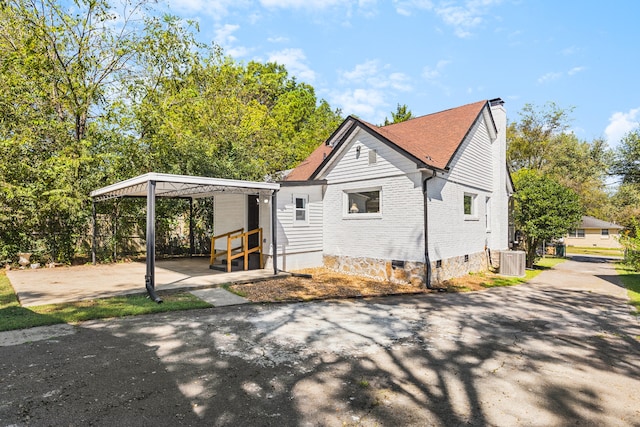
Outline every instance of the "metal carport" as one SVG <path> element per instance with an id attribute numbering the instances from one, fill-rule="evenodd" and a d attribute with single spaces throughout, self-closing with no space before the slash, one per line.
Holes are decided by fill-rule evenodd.
<path id="1" fill-rule="evenodd" d="M 155 209 L 156 197 L 186 197 L 195 198 L 208 197 L 223 193 L 250 194 L 258 194 L 262 197 L 271 196 L 271 240 L 273 254 L 272 258 L 274 275 L 278 273 L 276 250 L 277 246 L 276 235 L 277 195 L 280 185 L 276 183 L 246 181 L 194 176 L 153 173 L 148 173 L 95 190 L 89 194 L 93 201 L 93 220 L 92 263 L 96 263 L 96 202 L 123 197 L 146 197 L 147 201 L 146 218 L 146 265 L 145 286 L 149 295 L 154 301 L 161 303 L 162 299 L 158 297 L 155 291 Z"/>

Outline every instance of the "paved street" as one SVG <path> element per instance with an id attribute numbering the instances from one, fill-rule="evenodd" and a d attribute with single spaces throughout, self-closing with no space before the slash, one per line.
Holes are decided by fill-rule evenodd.
<path id="1" fill-rule="evenodd" d="M 248 305 L 83 323 L 80 327 L 62 329 L 50 339 L 0 347 L 0 425 L 270 425 L 333 426 L 352 425 L 517 426 L 556 426 L 577 425 L 640 426 L 640 320 L 632 315 L 611 263 L 591 258 L 577 258 L 541 275 L 528 285 L 462 294 L 432 294 L 420 296 L 294 304 Z"/>

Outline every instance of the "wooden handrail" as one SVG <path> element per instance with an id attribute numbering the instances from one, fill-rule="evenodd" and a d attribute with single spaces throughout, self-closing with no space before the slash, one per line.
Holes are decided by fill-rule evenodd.
<path id="1" fill-rule="evenodd" d="M 244 271 L 248 270 L 248 255 L 252 253 L 259 252 L 260 258 L 260 268 L 263 268 L 264 263 L 262 246 L 263 236 L 263 231 L 261 227 L 247 232 L 243 232 L 244 229 L 239 229 L 212 237 L 210 264 L 213 265 L 216 258 L 227 255 L 227 263 L 226 268 L 227 272 L 231 272 L 231 264 L 232 260 L 242 257 L 244 262 Z M 227 238 L 227 245 L 226 250 L 218 252 L 215 251 L 215 240 L 221 238 Z M 258 244 L 255 248 L 248 249 L 248 236 L 258 234 Z M 235 248 L 232 247 L 235 239 L 242 239 L 239 246 Z M 232 251 L 236 250 L 240 249 L 240 252 L 233 254 Z"/>
<path id="2" fill-rule="evenodd" d="M 223 256 L 228 253 L 229 249 L 229 245 L 227 245 L 227 251 L 216 252 L 215 245 L 216 240 L 223 238 L 229 239 L 232 235 L 244 232 L 244 228 L 242 228 L 221 234 L 211 237 L 211 245 L 210 266 L 214 263 L 216 258 Z"/>
<path id="3" fill-rule="evenodd" d="M 231 241 L 234 239 L 242 238 L 242 243 L 243 251 L 227 257 L 227 272 L 231 272 L 231 260 L 243 257 L 244 265 L 244 271 L 248 270 L 248 255 L 255 252 L 259 252 L 260 258 L 260 268 L 263 268 L 263 261 L 262 240 L 263 232 L 262 228 L 258 228 L 244 233 L 240 235 L 230 237 L 227 242 L 227 252 L 230 253 Z M 248 237 L 254 234 L 258 234 L 258 244 L 255 248 L 248 249 Z"/>

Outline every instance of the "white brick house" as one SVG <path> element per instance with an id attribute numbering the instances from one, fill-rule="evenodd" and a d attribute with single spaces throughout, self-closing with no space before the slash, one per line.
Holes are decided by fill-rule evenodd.
<path id="1" fill-rule="evenodd" d="M 278 268 L 291 270 L 322 265 L 345 272 L 398 281 L 424 282 L 430 276 L 431 283 L 487 268 L 489 250 L 495 260 L 499 251 L 508 249 L 508 203 L 513 189 L 506 165 L 506 115 L 501 99 L 478 102 L 382 127 L 375 126 L 354 117 L 347 118 L 329 138 L 281 181 L 277 198 L 276 215 Z M 238 215 L 237 204 L 244 203 L 243 195 L 216 196 L 215 216 L 218 232 L 227 232 L 220 225 L 226 217 L 229 229 L 243 226 L 244 215 Z M 270 230 L 270 208 L 258 202 L 260 225 Z M 265 252 L 269 261 L 273 255 L 273 244 L 265 239 Z M 245 209 L 256 202 L 251 200 Z"/>

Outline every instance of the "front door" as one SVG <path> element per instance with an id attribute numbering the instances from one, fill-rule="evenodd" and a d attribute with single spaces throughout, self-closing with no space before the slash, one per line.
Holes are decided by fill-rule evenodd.
<path id="1" fill-rule="evenodd" d="M 247 231 L 251 231 L 257 229 L 259 226 L 259 197 L 256 195 L 248 195 L 247 224 Z M 260 234 L 256 233 L 249 236 L 248 241 L 248 249 L 256 248 L 259 244 L 259 235 Z"/>

